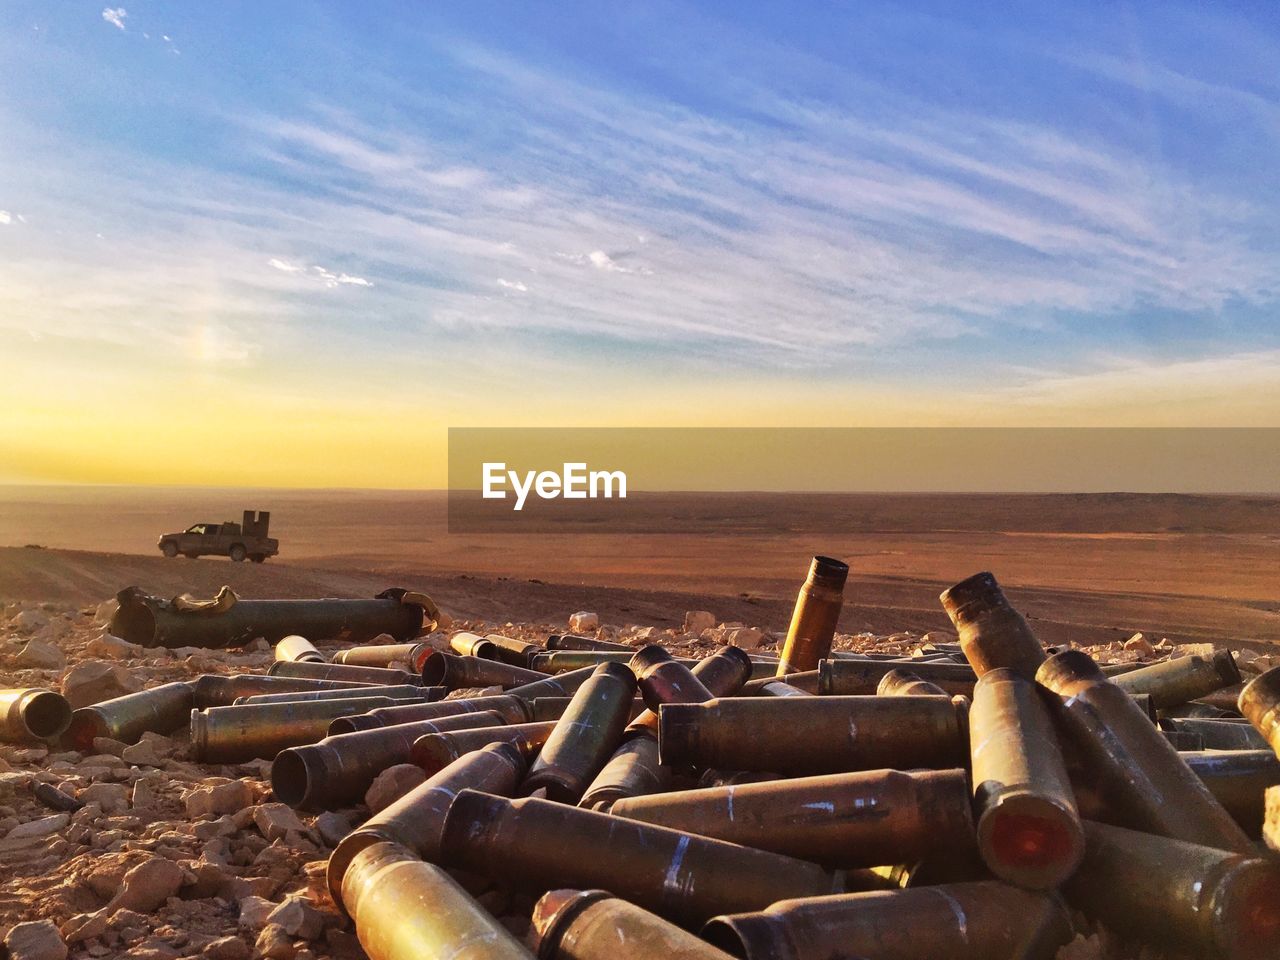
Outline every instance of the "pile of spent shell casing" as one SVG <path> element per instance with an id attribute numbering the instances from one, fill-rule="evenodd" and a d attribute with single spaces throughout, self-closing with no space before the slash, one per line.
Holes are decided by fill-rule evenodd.
<path id="1" fill-rule="evenodd" d="M 815 556 L 778 658 L 726 646 L 699 660 L 677 659 L 658 644 L 637 648 L 590 637 L 550 636 L 544 645 L 498 635 L 453 634 L 447 652 L 425 642 L 354 646 L 328 657 L 300 635 L 281 638 L 268 676 L 212 676 L 155 688 L 68 713 L 30 690 L 0 693 L 0 735 L 18 738 L 59 725 L 64 740 L 85 750 L 96 736 L 134 742 L 147 730 L 168 733 L 190 718 L 193 758 L 211 764 L 270 758 L 275 799 L 311 812 L 357 806 L 382 770 L 411 762 L 427 780 L 352 829 L 328 858 L 328 889 L 372 960 L 463 958 L 851 960 L 1050 960 L 1077 935 L 1101 927 L 1127 947 L 1233 960 L 1280 958 L 1280 860 L 1261 843 L 1266 788 L 1280 784 L 1280 667 L 1244 685 L 1232 653 L 1103 666 L 1078 649 L 1047 652 L 988 572 L 969 577 L 940 596 L 960 642 L 927 644 L 910 657 L 832 651 L 848 566 Z M 472 895 L 477 879 L 527 895 L 533 929 L 522 941 Z"/>

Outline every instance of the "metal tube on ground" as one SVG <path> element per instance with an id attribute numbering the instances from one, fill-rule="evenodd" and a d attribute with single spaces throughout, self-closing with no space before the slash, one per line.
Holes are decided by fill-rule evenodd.
<path id="1" fill-rule="evenodd" d="M 1252 842 L 1181 759 L 1175 749 L 1126 693 L 1103 675 L 1091 658 L 1079 651 L 1065 651 L 1047 660 L 1037 673 L 1037 682 L 1058 696 L 1046 698 L 1058 724 L 1087 763 L 1097 770 L 1105 789 L 1143 829 L 1174 838 L 1240 852 L 1252 849 Z"/>
<path id="2" fill-rule="evenodd" d="M 815 669 L 829 655 L 843 602 L 843 591 L 849 571 L 848 564 L 830 557 L 814 556 L 811 561 L 807 576 L 799 591 L 786 637 L 780 654 L 776 676 L 783 679 L 789 674 Z"/>
<path id="3" fill-rule="evenodd" d="M 336 718 L 327 730 L 331 734 L 348 733 L 415 721 L 440 719 L 448 716 L 492 710 L 497 712 L 509 723 L 523 723 L 529 720 L 527 704 L 523 701 L 508 695 L 487 697 L 468 698 L 391 706 L 368 711 L 361 714 L 349 714 Z"/>
<path id="4" fill-rule="evenodd" d="M 1273 667 L 1250 682 L 1239 695 L 1238 702 L 1239 710 L 1261 734 L 1275 752 L 1280 756 L 1280 667 Z"/>
<path id="5" fill-rule="evenodd" d="M 185 724 L 194 706 L 194 689 L 188 682 L 173 682 L 77 709 L 71 714 L 70 723 L 63 737 L 63 743 L 83 752 L 91 751 L 94 738 L 111 738 L 128 744 L 136 743 L 146 731 L 168 735 Z"/>
<path id="6" fill-rule="evenodd" d="M 1242 854 L 1086 821 L 1086 853 L 1082 864 L 1064 890 L 1072 904 L 1123 938 L 1134 938 L 1186 952 L 1235 960 L 1274 960 L 1280 937 L 1280 862 L 1259 857 L 1255 847 Z"/>
<path id="7" fill-rule="evenodd" d="M 357 853 L 345 873 L 339 896 L 353 919 L 357 938 L 370 960 L 420 960 L 447 956 L 453 960 L 532 960 L 532 954 L 453 879 L 443 869 L 423 861 L 401 846 L 378 842 Z"/>
<path id="8" fill-rule="evenodd" d="M 901 665 L 890 661 L 849 661 L 825 660 L 819 664 L 819 695 L 876 695 L 881 678 L 886 674 L 901 669 Z M 949 695 L 972 697 L 976 677 L 971 666 L 952 663 L 921 663 L 911 665 L 911 672 L 921 679 L 926 680 L 940 687 Z"/>
<path id="9" fill-rule="evenodd" d="M 775 679 L 766 682 L 759 689 L 757 695 L 769 697 L 810 697 L 816 695 L 805 691 L 787 682 Z"/>
<path id="10" fill-rule="evenodd" d="M 1215 797 L 1250 836 L 1256 839 L 1260 834 L 1265 815 L 1265 793 L 1268 787 L 1280 785 L 1280 759 L 1270 749 L 1242 751 L 1212 751 L 1181 753 L 1182 758 L 1187 765 L 1205 784 Z"/>
<path id="11" fill-rule="evenodd" d="M 732 960 L 729 956 L 701 939 L 650 912 L 601 890 L 552 890 L 541 897 L 535 906 L 532 919 L 538 957 L 542 960 L 618 960 L 620 944 L 625 946 L 627 960 Z"/>
<path id="12" fill-rule="evenodd" d="M 1269 745 L 1264 737 L 1250 724 L 1229 722 L 1219 720 L 1184 718 L 1166 718 L 1158 722 L 1162 730 L 1186 733 L 1197 736 L 1206 750 L 1248 751 L 1269 749 Z"/>
<path id="13" fill-rule="evenodd" d="M 988 670 L 977 683 L 970 711 L 971 768 L 977 824 L 978 849 L 986 865 L 998 878 L 1028 889 L 1054 889 L 1076 869 L 1084 852 L 1084 834 L 1049 709 L 1035 682 L 1009 669 Z"/>
<path id="14" fill-rule="evenodd" d="M 547 679 L 548 673 L 513 666 L 499 661 L 472 656 L 460 656 L 432 650 L 421 662 L 422 681 L 428 685 L 443 685 L 453 689 L 498 685 L 508 689 Z"/>
<path id="15" fill-rule="evenodd" d="M 663 765 L 680 764 L 736 770 L 757 770 L 797 776 L 885 768 L 952 768 L 963 765 L 967 750 L 967 717 L 957 704 L 944 697 L 886 697 L 833 696 L 806 698 L 722 698 L 702 704 L 672 704 L 661 707 L 659 750 Z"/>
<path id="16" fill-rule="evenodd" d="M 245 674 L 228 676 L 214 675 L 202 675 L 193 682 L 194 706 L 199 709 L 233 705 L 236 700 L 249 696 L 287 692 L 301 692 L 325 690 L 345 690 L 353 693 L 360 688 L 369 688 L 375 684 L 344 681 L 269 676 Z"/>
<path id="17" fill-rule="evenodd" d="M 1240 682 L 1241 676 L 1231 651 L 1221 650 L 1209 658 L 1197 656 L 1181 657 L 1150 665 L 1115 677 L 1112 682 L 1126 692 L 1133 694 L 1148 693 L 1158 710 L 1188 702 Z"/>
<path id="18" fill-rule="evenodd" d="M 469 790 L 460 791 L 446 819 L 442 847 L 444 863 L 508 883 L 542 890 L 566 883 L 579 888 L 605 888 L 638 905 L 682 924 L 696 924 L 722 912 L 761 908 L 784 897 L 822 895 L 842 890 L 842 876 L 803 861 L 662 827 L 533 798 L 512 801 Z"/>
<path id="19" fill-rule="evenodd" d="M 171 601 L 147 595 L 140 588 L 130 587 L 116 595 L 119 606 L 110 623 L 111 634 L 141 646 L 220 648 L 242 646 L 260 637 L 273 644 L 291 634 L 301 634 L 316 642 L 341 639 L 356 641 L 371 639 L 385 633 L 406 640 L 418 635 L 424 623 L 424 607 L 408 598 L 420 596 L 390 589 L 374 599 L 238 600 L 222 610 L 184 610 Z"/>
<path id="20" fill-rule="evenodd" d="M 493 645 L 492 657 L 498 660 L 514 666 L 529 668 L 532 656 L 544 651 L 539 644 L 514 638 L 507 637 L 500 634 L 487 634 L 484 638 Z"/>
<path id="21" fill-rule="evenodd" d="M 540 697 L 570 697 L 594 673 L 595 665 L 585 667 L 512 688 L 507 692 L 528 702 Z"/>
<path id="22" fill-rule="evenodd" d="M 538 697 L 531 703 L 531 710 L 530 721 L 535 722 L 560 719 L 572 701 L 571 697 Z M 633 697 L 629 713 L 629 721 L 636 718 L 647 709 L 643 700 L 637 697 Z"/>
<path id="23" fill-rule="evenodd" d="M 411 749 L 410 762 L 424 769 L 430 776 L 443 769 L 463 755 L 493 743 L 510 743 L 519 748 L 528 761 L 536 755 L 556 726 L 556 722 L 505 725 L 498 727 L 425 735 L 418 738 Z"/>
<path id="24" fill-rule="evenodd" d="M 349 664 L 276 661 L 267 670 L 269 676 L 325 680 L 349 681 L 379 685 L 427 685 L 419 675 L 398 669 L 353 666 Z"/>
<path id="25" fill-rule="evenodd" d="M 788 674 L 784 682 L 791 686 L 816 696 L 819 692 L 820 672 L 816 669 L 814 670 Z M 741 696 L 753 696 L 759 694 L 766 684 L 776 682 L 778 678 L 770 678 L 754 679 L 743 685 L 740 692 Z"/>
<path id="26" fill-rule="evenodd" d="M 369 685 L 358 688 L 361 695 L 368 696 L 385 696 L 393 699 L 420 702 L 435 702 L 443 699 L 448 691 L 443 687 L 425 687 L 410 685 L 378 686 Z M 353 688 L 345 687 L 336 689 L 263 694 L 238 698 L 233 705 L 352 698 Z"/>
<path id="27" fill-rule="evenodd" d="M 327 658 L 306 638 L 292 633 L 276 643 L 274 651 L 275 659 L 282 661 L 294 661 L 327 662 Z"/>
<path id="28" fill-rule="evenodd" d="M 331 657 L 331 662 L 344 665 L 387 668 L 391 663 L 402 663 L 415 672 L 421 672 L 421 662 L 433 648 L 425 641 L 399 644 L 358 646 L 335 652 Z"/>
<path id="29" fill-rule="evenodd" d="M 931 854 L 946 856 L 971 852 L 974 844 L 974 825 L 969 787 L 964 771 L 913 771 L 879 770 L 731 785 L 619 799 L 609 809 L 615 815 L 687 831 L 838 868 L 865 867 L 919 859 Z"/>
<path id="30" fill-rule="evenodd" d="M 9 688 L 0 690 L 0 740 L 16 743 L 57 738 L 66 731 L 71 721 L 72 711 L 67 701 L 62 695 L 50 690 L 39 688 Z"/>
<path id="31" fill-rule="evenodd" d="M 461 632 L 450 637 L 449 644 L 453 652 L 460 656 L 468 656 L 492 659 L 496 653 L 496 646 L 490 641 L 484 637 L 473 633 Z"/>
<path id="32" fill-rule="evenodd" d="M 285 748 L 319 741 L 325 736 L 331 722 L 337 717 L 392 705 L 398 702 L 387 698 L 364 698 L 348 700 L 328 700 L 260 705 L 215 707 L 204 710 L 191 710 L 190 717 L 193 760 L 206 763 L 237 763 L 255 759 L 270 759 Z"/>
<path id="33" fill-rule="evenodd" d="M 634 658 L 635 648 L 629 647 L 624 651 L 566 651 L 562 650 L 542 652 L 534 655 L 529 663 L 531 668 L 550 675 L 558 675 L 608 662 L 627 664 Z M 691 658 L 674 658 L 690 668 L 699 661 Z"/>
<path id="34" fill-rule="evenodd" d="M 937 684 L 924 679 L 909 668 L 894 668 L 882 676 L 874 691 L 877 696 L 949 696 L 949 692 Z"/>
<path id="35" fill-rule="evenodd" d="M 964 654 L 978 676 L 992 669 L 1010 668 L 1031 680 L 1046 658 L 1043 648 L 1020 613 L 1011 606 L 991 573 L 983 571 L 964 580 L 941 593 L 940 600 L 957 631 Z"/>
<path id="36" fill-rule="evenodd" d="M 513 743 L 495 743 L 463 755 L 347 834 L 328 858 L 326 881 L 335 904 L 342 908 L 340 893 L 344 874 L 357 853 L 376 842 L 392 842 L 402 845 L 426 861 L 438 862 L 445 818 L 456 794 L 465 787 L 493 795 L 511 796 L 528 767 L 523 754 Z"/>
<path id="37" fill-rule="evenodd" d="M 495 712 L 485 711 L 328 736 L 316 743 L 284 749 L 275 755 L 271 770 L 272 791 L 276 799 L 293 807 L 306 810 L 333 810 L 359 802 L 379 773 L 393 765 L 408 763 L 413 743 L 421 736 L 458 730 L 503 726 L 503 718 Z"/>
<path id="38" fill-rule="evenodd" d="M 557 635 L 553 634 L 548 637 L 545 648 L 549 651 L 564 650 L 595 650 L 621 652 L 632 651 L 630 645 L 576 635 L 566 634 Z"/>
<path id="39" fill-rule="evenodd" d="M 781 901 L 760 912 L 715 917 L 702 930 L 703 939 L 743 960 L 915 960 L 938 958 L 953 960 L 1053 960 L 1059 948 L 1073 938 L 1069 914 L 1058 895 L 1018 889 L 999 882 L 986 881 Z"/>
<path id="40" fill-rule="evenodd" d="M 630 668 L 622 664 L 606 663 L 597 667 L 593 675 L 574 695 L 564 715 L 559 719 L 531 766 L 522 787 L 522 792 L 529 794 L 541 789 L 549 799 L 563 803 L 576 803 L 613 753 L 629 720 L 631 702 L 636 691 L 637 678 Z"/>

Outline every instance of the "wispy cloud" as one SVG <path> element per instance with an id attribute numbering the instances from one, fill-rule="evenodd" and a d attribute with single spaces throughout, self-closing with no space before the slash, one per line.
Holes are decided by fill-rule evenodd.
<path id="1" fill-rule="evenodd" d="M 280 271 L 291 274 L 298 274 L 317 281 L 324 286 L 331 289 L 345 285 L 368 287 L 375 286 L 372 282 L 362 277 L 350 275 L 344 272 L 335 272 L 325 267 L 318 265 L 305 266 L 276 258 L 270 258 L 267 263 L 272 267 Z"/>
<path id="2" fill-rule="evenodd" d="M 103 8 L 101 16 L 104 21 L 116 27 L 122 31 L 126 31 L 125 21 L 128 15 L 126 9 L 122 7 L 112 8 Z"/>

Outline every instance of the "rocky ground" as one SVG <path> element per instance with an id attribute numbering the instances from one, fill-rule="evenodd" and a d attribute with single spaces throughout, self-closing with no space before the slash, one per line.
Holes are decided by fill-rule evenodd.
<path id="1" fill-rule="evenodd" d="M 298 814 L 271 797 L 268 760 L 222 767 L 191 763 L 185 730 L 170 737 L 148 734 L 135 746 L 99 738 L 87 755 L 54 747 L 0 745 L 0 926 L 13 956 L 25 960 L 127 956 L 141 960 L 199 956 L 222 960 L 245 958 L 358 958 L 364 955 L 353 933 L 328 898 L 323 878 L 328 853 L 349 828 L 418 782 L 401 769 L 375 783 L 363 807 L 311 816 Z M 105 628 L 115 601 L 95 606 L 12 603 L 0 612 L 0 687 L 46 687 L 62 691 L 74 707 L 203 673 L 264 673 L 274 657 L 264 641 L 237 651 L 141 649 L 111 636 Z M 763 651 L 776 648 L 778 637 L 746 624 L 718 624 L 713 614 L 689 614 L 685 628 L 599 626 L 599 636 L 638 643 L 659 642 L 684 655 L 704 655 L 724 641 Z M 838 638 L 841 649 L 911 652 L 933 639 L 955 640 L 950 634 L 876 636 L 865 634 Z M 566 624 L 459 622 L 453 628 L 542 639 Z M 492 890 L 481 896 L 520 936 L 527 932 L 529 902 Z M 1140 637 L 1090 650 L 1108 660 L 1137 659 L 1172 649 Z M 1061 960 L 1134 956 L 1096 935 L 1063 949 Z M 73 812 L 52 809 L 32 793 L 37 784 L 49 784 L 84 805 Z M 1276 658 L 1246 652 L 1241 659 L 1257 670 Z M 431 638 L 444 648 L 447 637 L 438 633 Z M 586 616 L 575 627 L 593 626 Z"/>

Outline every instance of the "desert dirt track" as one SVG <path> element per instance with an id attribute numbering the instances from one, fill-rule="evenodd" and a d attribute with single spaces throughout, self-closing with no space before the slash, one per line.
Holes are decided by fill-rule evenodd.
<path id="1" fill-rule="evenodd" d="M 495 535 L 448 533 L 443 494 L 372 491 L 251 491 L 115 488 L 11 488 L 0 496 L 0 547 L 0 599 L 95 603 L 135 583 L 158 594 L 213 592 L 225 582 L 245 597 L 362 596 L 395 584 L 427 590 L 456 615 L 560 624 L 572 610 L 595 609 L 605 622 L 675 625 L 686 609 L 712 609 L 722 618 L 783 630 L 810 555 L 825 552 L 851 564 L 841 631 L 884 633 L 948 628 L 936 596 L 943 588 L 981 569 L 992 570 L 1046 642 L 1104 643 L 1140 631 L 1179 642 L 1212 641 L 1247 647 L 1280 641 L 1280 501 L 1275 498 L 1135 495 L 663 495 L 637 529 L 666 525 L 680 533 L 636 532 Z M 260 567 L 214 558 L 164 560 L 155 549 L 157 535 L 203 521 L 237 517 L 245 506 L 271 509 L 282 555 Z"/>

